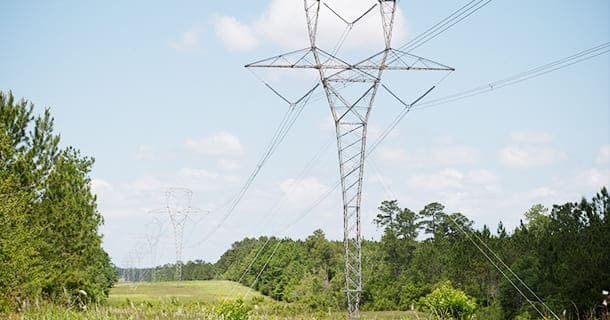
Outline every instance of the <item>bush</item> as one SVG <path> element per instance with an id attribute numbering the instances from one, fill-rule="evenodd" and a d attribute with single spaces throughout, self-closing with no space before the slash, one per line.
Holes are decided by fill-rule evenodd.
<path id="1" fill-rule="evenodd" d="M 242 299 L 226 301 L 222 303 L 213 310 L 219 318 L 226 320 L 245 320 L 249 319 L 251 308 L 250 306 L 246 305 Z"/>
<path id="2" fill-rule="evenodd" d="M 439 284 L 436 289 L 426 296 L 420 299 L 420 304 L 431 311 L 433 319 L 448 319 L 463 320 L 472 319 L 476 309 L 476 303 L 474 299 L 468 296 L 462 291 L 453 288 L 450 282 L 446 281 Z"/>

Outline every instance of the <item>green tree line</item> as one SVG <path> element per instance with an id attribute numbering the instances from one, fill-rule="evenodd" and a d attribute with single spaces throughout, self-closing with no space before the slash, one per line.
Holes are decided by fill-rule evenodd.
<path id="1" fill-rule="evenodd" d="M 91 181 L 89 175 L 94 159 L 82 155 L 73 147 L 60 147 L 60 135 L 54 132 L 53 121 L 49 108 L 37 116 L 34 112 L 34 106 L 24 99 L 16 100 L 11 92 L 7 94 L 0 91 L 0 312 L 14 310 L 40 300 L 47 300 L 62 304 L 77 305 L 103 301 L 117 278 L 107 253 L 101 247 L 101 237 L 97 230 L 104 221 L 96 206 L 96 198 L 91 191 Z"/>
<path id="2" fill-rule="evenodd" d="M 116 267 L 116 273 L 121 281 L 134 282 L 174 281 L 176 281 L 176 264 L 166 264 L 161 266 L 157 266 L 153 268 L 126 268 Z M 194 280 L 211 280 L 220 277 L 220 275 L 215 269 L 214 264 L 200 260 L 193 261 L 189 261 L 182 265 L 181 280 L 185 281 Z"/>
<path id="3" fill-rule="evenodd" d="M 610 288 L 610 198 L 604 186 L 592 199 L 556 205 L 551 209 L 536 204 L 525 213 L 519 225 L 509 233 L 501 222 L 493 233 L 487 225 L 477 229 L 473 227 L 474 223 L 461 213 L 448 213 L 441 203 L 430 203 L 417 212 L 400 206 L 397 200 L 381 202 L 374 223 L 384 232 L 379 241 L 364 240 L 362 244 L 363 274 L 362 310 L 406 310 L 441 305 L 452 299 L 471 314 L 477 309 L 481 319 L 540 319 L 537 309 L 549 318 L 554 318 L 537 297 L 556 314 L 568 319 L 586 319 L 601 314 L 602 291 Z M 235 242 L 214 265 L 200 261 L 187 263 L 184 269 L 188 279 L 205 279 L 216 278 L 237 281 L 277 300 L 289 302 L 311 311 L 344 309 L 343 242 L 329 241 L 322 230 L 316 230 L 304 240 L 270 237 L 248 238 Z M 495 253 L 524 283 L 511 276 L 508 281 L 484 254 L 492 258 Z M 153 270 L 171 280 L 175 272 L 174 264 L 147 270 L 149 276 Z M 198 269 L 202 278 L 193 277 Z M 502 271 L 510 275 L 506 268 Z M 125 275 L 130 270 L 122 270 Z"/>

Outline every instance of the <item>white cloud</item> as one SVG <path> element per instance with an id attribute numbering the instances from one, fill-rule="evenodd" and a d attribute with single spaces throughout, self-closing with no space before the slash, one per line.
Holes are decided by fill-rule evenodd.
<path id="1" fill-rule="evenodd" d="M 181 168 L 178 174 L 182 177 L 185 178 L 203 179 L 208 180 L 212 180 L 217 179 L 219 175 L 216 173 L 212 173 L 204 169 L 203 169 Z"/>
<path id="2" fill-rule="evenodd" d="M 566 158 L 566 153 L 554 149 L 550 147 L 540 146 L 509 146 L 502 149 L 500 153 L 500 159 L 503 164 L 510 167 L 519 168 L 528 168 L 549 165 Z"/>
<path id="3" fill-rule="evenodd" d="M 255 28 L 263 35 L 275 43 L 287 48 L 302 48 L 308 46 L 307 26 L 302 1 L 272 0 L 271 4 L 263 14 L 255 23 Z M 383 38 L 381 18 L 378 6 L 358 23 L 355 24 L 350 35 L 343 44 L 346 48 L 365 47 L 370 47 L 372 43 L 378 45 L 381 49 L 383 45 Z M 320 9 L 318 30 L 318 45 L 323 48 L 332 49 L 348 26 L 326 7 L 322 5 Z M 351 0 L 328 0 L 327 4 L 347 21 L 352 22 L 378 2 L 372 0 L 355 2 Z M 405 39 L 404 18 L 400 9 L 396 13 L 394 33 L 394 37 L 398 42 Z"/>
<path id="4" fill-rule="evenodd" d="M 478 169 L 480 170 L 472 170 L 468 172 L 466 176 L 468 181 L 476 185 L 481 185 L 494 184 L 498 182 L 498 176 L 492 172 L 488 170 L 482 169 Z"/>
<path id="5" fill-rule="evenodd" d="M 576 175 L 575 184 L 585 187 L 591 188 L 595 190 L 604 186 L 610 186 L 610 169 L 604 169 L 592 168 L 587 170 L 580 172 Z"/>
<path id="6" fill-rule="evenodd" d="M 226 171 L 236 171 L 240 169 L 241 168 L 241 164 L 237 160 L 233 159 L 221 158 L 222 159 L 218 159 L 217 164 L 220 169 Z"/>
<path id="7" fill-rule="evenodd" d="M 258 43 L 257 36 L 287 49 L 303 48 L 309 46 L 306 18 L 302 1 L 271 0 L 270 4 L 257 19 L 248 23 L 241 22 L 232 17 L 223 17 L 215 20 L 215 25 L 218 30 L 221 25 L 222 32 L 215 32 L 230 50 L 248 50 L 254 48 Z M 383 46 L 383 35 L 380 11 L 378 6 L 352 27 L 352 32 L 342 45 L 346 48 L 370 48 L 372 43 L 381 50 Z M 331 52 L 348 26 L 325 6 L 321 4 L 319 18 L 317 45 Z M 378 2 L 371 0 L 355 2 L 351 0 L 329 0 L 325 2 L 350 23 Z M 395 42 L 403 42 L 406 35 L 404 17 L 399 7 L 396 14 L 394 32 Z"/>
<path id="8" fill-rule="evenodd" d="M 189 150 L 201 154 L 215 156 L 240 156 L 244 153 L 243 147 L 239 139 L 235 136 L 227 132 L 221 131 L 210 136 L 199 139 L 187 139 L 184 146 Z"/>
<path id="9" fill-rule="evenodd" d="M 198 190 L 209 191 L 214 190 L 218 190 L 224 187 L 240 183 L 240 177 L 232 174 L 221 174 L 203 169 L 185 168 L 179 169 L 178 175 L 180 179 L 180 184 L 187 185 L 197 186 Z"/>
<path id="10" fill-rule="evenodd" d="M 479 222 L 489 219 L 488 215 L 493 214 L 495 208 L 494 204 L 505 195 L 500 177 L 495 173 L 487 169 L 461 170 L 450 168 L 428 173 L 419 174 L 407 179 L 406 189 L 397 193 L 399 201 L 412 209 L 417 210 L 426 204 L 435 201 L 443 203 L 446 207 L 448 212 L 462 212 Z"/>
<path id="11" fill-rule="evenodd" d="M 470 164 L 475 163 L 478 159 L 478 153 L 476 149 L 466 146 L 454 145 L 452 146 L 448 146 L 438 147 L 434 148 L 431 152 L 431 157 L 434 162 L 443 165 L 449 165 Z"/>
<path id="12" fill-rule="evenodd" d="M 539 144 L 543 144 L 552 142 L 554 138 L 550 133 L 542 131 L 517 131 L 519 132 L 514 132 L 510 134 L 511 141 L 518 143 Z"/>
<path id="13" fill-rule="evenodd" d="M 153 148 L 147 145 L 141 145 L 138 149 L 135 156 L 136 160 L 154 160 L 155 158 L 155 154 Z"/>
<path id="14" fill-rule="evenodd" d="M 396 164 L 400 163 L 422 167 L 427 167 L 431 165 L 445 167 L 469 164 L 473 164 L 477 162 L 479 158 L 479 153 L 477 149 L 468 146 L 458 145 L 443 145 L 441 146 L 430 146 L 415 150 L 406 150 L 405 148 L 388 146 L 382 147 L 376 151 L 378 157 L 380 161 L 391 164 Z"/>
<path id="15" fill-rule="evenodd" d="M 185 187 L 194 191 L 193 202 L 199 208 L 213 208 L 216 201 L 220 202 L 225 200 L 227 190 L 231 190 L 241 183 L 241 177 L 230 173 L 220 173 L 198 168 L 183 168 L 166 176 L 143 175 L 133 180 L 113 183 L 97 178 L 92 180 L 92 190 L 98 197 L 99 211 L 110 221 L 117 219 L 126 219 L 144 216 L 152 209 L 165 207 L 165 191 L 172 187 Z M 209 204 L 201 203 L 204 198 Z"/>
<path id="16" fill-rule="evenodd" d="M 233 51 L 247 51 L 256 48 L 258 45 L 258 41 L 253 34 L 250 26 L 240 23 L 235 17 L 227 16 L 221 16 L 214 19 L 213 20 L 214 29 L 216 34 L 221 40 L 227 49 Z"/>
<path id="17" fill-rule="evenodd" d="M 498 177 L 491 171 L 483 169 L 475 170 L 471 170 L 464 172 L 454 169 L 445 169 L 435 173 L 415 175 L 408 180 L 409 184 L 412 188 L 419 189 L 441 190 L 450 189 L 466 189 L 473 188 L 489 190 L 490 191 L 498 189 L 497 185 Z"/>
<path id="18" fill-rule="evenodd" d="M 513 144 L 505 147 L 501 150 L 499 155 L 501 163 L 509 167 L 518 168 L 528 168 L 545 166 L 553 164 L 568 157 L 567 154 L 548 145 L 555 139 L 550 133 L 542 131 L 518 131 L 510 134 L 510 138 Z"/>
<path id="19" fill-rule="evenodd" d="M 107 224 L 118 219 L 130 218 L 143 216 L 152 208 L 151 204 L 156 202 L 156 198 L 161 199 L 162 195 L 161 191 L 166 187 L 162 181 L 155 177 L 151 176 L 145 176 L 128 183 L 112 183 L 98 178 L 92 179 L 92 188 L 97 197 L 98 206 L 99 210 L 106 219 Z"/>
<path id="20" fill-rule="evenodd" d="M 420 188 L 436 190 L 441 190 L 451 188 L 462 188 L 464 187 L 463 183 L 464 175 L 463 173 L 457 170 L 453 169 L 446 169 L 437 173 L 429 174 L 422 174 L 416 175 L 409 179 L 409 183 L 412 187 L 416 188 Z"/>
<path id="21" fill-rule="evenodd" d="M 302 2 L 298 1 L 272 0 L 269 6 L 257 21 L 253 23 L 257 33 L 274 43 L 287 48 L 300 48 L 307 47 L 308 42 L 307 38 L 306 21 L 304 12 Z"/>
<path id="22" fill-rule="evenodd" d="M 529 200 L 528 202 L 530 203 L 535 200 L 536 200 L 540 201 L 542 199 L 548 200 L 547 199 L 556 197 L 558 193 L 557 191 L 551 188 L 547 187 L 539 187 L 531 190 L 527 192 L 527 196 L 525 197 Z"/>
<path id="23" fill-rule="evenodd" d="M 322 183 L 315 177 L 308 177 L 300 180 L 288 179 L 280 183 L 280 189 L 288 201 L 293 204 L 302 205 L 310 203 L 324 193 L 328 191 L 329 187 Z"/>
<path id="24" fill-rule="evenodd" d="M 381 161 L 386 162 L 395 163 L 404 162 L 408 160 L 409 158 L 406 153 L 405 149 L 394 147 L 382 147 L 377 151 L 377 155 Z"/>
<path id="25" fill-rule="evenodd" d="M 186 52 L 191 51 L 195 49 L 199 46 L 200 40 L 203 30 L 201 27 L 194 27 L 184 32 L 178 40 L 172 41 L 169 43 L 170 47 L 179 52 Z"/>
<path id="26" fill-rule="evenodd" d="M 151 175 L 147 175 L 142 177 L 129 184 L 128 188 L 130 188 L 133 192 L 141 194 L 142 193 L 153 193 L 168 187 L 170 186 L 159 178 Z"/>
<path id="27" fill-rule="evenodd" d="M 91 187 L 94 194 L 101 194 L 105 192 L 113 191 L 114 187 L 111 183 L 102 179 L 93 178 L 91 182 Z"/>
<path id="28" fill-rule="evenodd" d="M 610 163 L 610 144 L 607 144 L 600 147 L 596 161 L 600 164 L 605 164 Z"/>

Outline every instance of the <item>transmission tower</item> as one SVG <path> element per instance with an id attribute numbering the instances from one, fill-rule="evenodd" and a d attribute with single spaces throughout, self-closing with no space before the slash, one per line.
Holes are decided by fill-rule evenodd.
<path id="1" fill-rule="evenodd" d="M 157 274 L 156 269 L 157 248 L 161 238 L 163 230 L 163 222 L 155 216 L 154 220 L 146 224 L 146 228 L 147 230 L 144 237 L 145 244 L 149 258 L 150 268 L 150 281 L 156 282 L 156 278 Z"/>
<path id="2" fill-rule="evenodd" d="M 206 212 L 191 206 L 193 192 L 187 188 L 170 188 L 165 191 L 166 203 L 166 207 L 162 209 L 152 211 L 156 213 L 167 213 L 169 217 L 173 230 L 176 261 L 176 269 L 175 276 L 178 287 L 180 287 L 182 278 L 182 267 L 183 263 L 182 258 L 183 240 L 184 228 L 187 221 L 192 219 L 192 215 L 200 213 Z"/>
<path id="3" fill-rule="evenodd" d="M 362 289 L 361 262 L 361 200 L 368 119 L 379 88 L 381 84 L 382 74 L 387 70 L 420 71 L 424 70 L 453 71 L 453 68 L 432 61 L 391 47 L 392 34 L 397 6 L 397 0 L 377 0 L 375 4 L 357 19 L 349 23 L 327 4 L 317 0 L 304 0 L 304 5 L 309 41 L 309 47 L 258 61 L 247 65 L 246 68 L 268 68 L 315 69 L 319 75 L 319 80 L 323 87 L 335 124 L 342 192 L 344 228 L 344 251 L 346 296 L 349 318 L 357 318 L 359 314 L 359 302 Z M 385 48 L 366 59 L 353 63 L 338 57 L 335 49 L 330 53 L 318 47 L 316 42 L 320 10 L 323 6 L 330 10 L 350 27 L 378 7 L 381 17 Z M 406 107 L 410 107 L 430 92 L 433 87 L 409 105 L 400 100 Z M 349 93 L 344 89 L 349 87 Z M 397 99 L 396 95 L 390 92 Z"/>

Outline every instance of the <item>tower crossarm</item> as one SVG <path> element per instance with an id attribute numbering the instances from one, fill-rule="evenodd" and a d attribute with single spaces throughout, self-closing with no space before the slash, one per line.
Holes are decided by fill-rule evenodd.
<path id="1" fill-rule="evenodd" d="M 387 48 L 353 65 L 353 68 L 357 69 L 368 70 L 372 69 L 381 70 L 411 70 L 434 71 L 454 71 L 455 69 L 432 60 L 415 55 L 407 52 L 392 48 Z"/>

